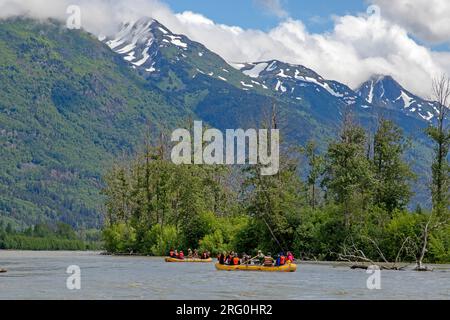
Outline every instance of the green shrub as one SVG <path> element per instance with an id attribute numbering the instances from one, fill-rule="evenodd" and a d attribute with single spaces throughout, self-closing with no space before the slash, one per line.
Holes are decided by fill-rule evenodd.
<path id="1" fill-rule="evenodd" d="M 168 255 L 169 250 L 172 248 L 177 248 L 180 244 L 178 234 L 175 226 L 166 226 L 162 227 L 159 225 L 154 225 L 148 233 L 147 241 L 145 242 L 148 249 L 145 251 L 148 253 L 155 256 L 163 256 Z"/>
<path id="2" fill-rule="evenodd" d="M 117 223 L 103 230 L 103 236 L 105 248 L 108 252 L 113 253 L 130 253 L 134 251 L 135 244 L 136 238 L 136 233 L 134 228 L 124 223 Z"/>

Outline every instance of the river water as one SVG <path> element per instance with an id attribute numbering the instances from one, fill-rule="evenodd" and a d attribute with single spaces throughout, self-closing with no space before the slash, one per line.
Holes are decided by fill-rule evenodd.
<path id="1" fill-rule="evenodd" d="M 101 255 L 97 252 L 34 252 L 0 251 L 0 268 L 8 269 L 7 273 L 0 273 L 0 299 L 173 299 L 177 300 L 190 299 L 360 299 L 450 299 L 450 265 L 438 266 L 433 272 L 395 271 L 380 271 L 381 289 L 369 290 L 366 282 L 371 275 L 364 270 L 351 270 L 348 266 L 329 263 L 314 264 L 301 262 L 296 273 L 229 272 L 216 270 L 213 263 L 200 264 L 184 263 L 165 263 L 162 258 L 137 257 L 115 257 Z M 67 289 L 66 280 L 70 275 L 65 272 L 70 265 L 79 266 L 81 271 L 81 290 L 71 290 Z"/>

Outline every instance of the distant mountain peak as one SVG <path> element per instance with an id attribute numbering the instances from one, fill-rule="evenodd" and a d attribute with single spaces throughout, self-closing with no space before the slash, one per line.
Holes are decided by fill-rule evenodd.
<path id="1" fill-rule="evenodd" d="M 151 18 L 142 18 L 136 21 L 124 23 L 120 31 L 111 39 L 106 39 L 105 42 L 112 50 L 119 54 L 135 68 L 139 68 L 151 73 L 156 71 L 154 59 L 158 53 L 160 47 L 167 46 L 174 46 L 181 50 L 186 50 L 188 46 L 184 36 L 174 34 L 168 29 L 156 20 Z"/>
<path id="2" fill-rule="evenodd" d="M 416 95 L 407 90 L 390 75 L 373 75 L 356 90 L 358 96 L 364 99 L 369 103 L 379 107 L 395 110 L 399 110 L 422 120 L 431 121 L 435 118 L 436 112 L 435 104 Z"/>

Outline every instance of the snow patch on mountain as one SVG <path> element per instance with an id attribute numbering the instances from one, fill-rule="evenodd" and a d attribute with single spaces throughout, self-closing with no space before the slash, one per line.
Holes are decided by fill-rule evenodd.
<path id="1" fill-rule="evenodd" d="M 254 86 L 250 84 L 248 84 L 243 81 L 240 82 L 242 86 L 249 88 L 253 88 Z"/>
<path id="2" fill-rule="evenodd" d="M 339 98 L 344 97 L 344 95 L 340 93 L 335 92 L 326 82 L 322 83 L 317 80 L 318 79 L 307 77 L 305 77 L 305 81 L 308 82 L 312 83 L 323 88 L 324 89 L 329 93 L 334 96 Z"/>
<path id="3" fill-rule="evenodd" d="M 187 48 L 187 44 L 181 41 L 181 37 L 172 35 L 167 35 L 171 40 L 170 42 L 175 45 L 182 48 Z"/>
<path id="4" fill-rule="evenodd" d="M 411 104 L 415 102 L 415 99 L 411 97 L 406 93 L 403 91 L 402 91 L 400 96 L 398 97 L 396 101 L 399 101 L 397 100 L 402 99 L 404 104 L 404 109 L 408 109 L 411 105 Z"/>
<path id="5" fill-rule="evenodd" d="M 255 64 L 253 68 L 248 70 L 244 70 L 243 73 L 248 76 L 252 78 L 258 78 L 262 71 L 263 71 L 267 68 L 268 64 L 266 63 L 257 63 L 259 64 Z"/>

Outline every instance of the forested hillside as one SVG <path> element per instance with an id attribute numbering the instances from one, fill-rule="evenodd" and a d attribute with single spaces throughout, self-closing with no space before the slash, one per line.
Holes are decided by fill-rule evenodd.
<path id="1" fill-rule="evenodd" d="M 87 33 L 68 30 L 56 22 L 39 23 L 23 19 L 0 22 L 0 219 L 22 226 L 49 220 L 66 222 L 74 226 L 100 226 L 101 199 L 99 192 L 105 167 L 111 165 L 113 158 L 133 151 L 136 145 L 143 142 L 147 128 L 174 124 L 178 119 L 185 118 L 190 112 L 167 98 L 132 71 L 123 61 L 105 45 Z"/>

